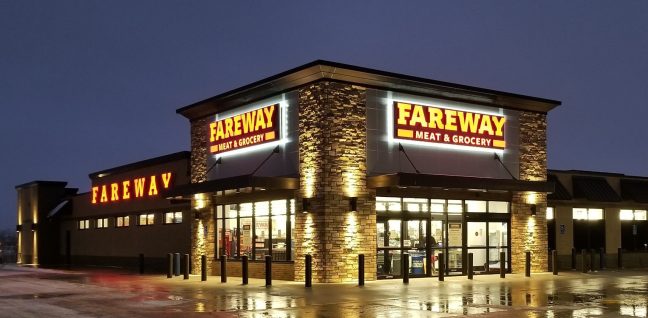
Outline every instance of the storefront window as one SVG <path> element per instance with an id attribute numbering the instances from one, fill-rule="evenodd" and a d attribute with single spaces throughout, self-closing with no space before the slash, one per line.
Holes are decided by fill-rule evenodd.
<path id="1" fill-rule="evenodd" d="M 403 204 L 405 208 L 406 211 L 411 212 L 428 212 L 428 209 L 427 204 L 428 200 L 427 199 L 415 198 L 404 198 L 403 200 Z"/>
<path id="2" fill-rule="evenodd" d="M 129 225 L 129 216 L 122 216 L 116 218 L 116 227 L 128 227 Z"/>
<path id="3" fill-rule="evenodd" d="M 486 213 L 486 201 L 466 200 L 466 208 L 467 212 L 472 213 L 470 212 L 481 213 Z"/>
<path id="4" fill-rule="evenodd" d="M 165 224 L 173 224 L 182 223 L 182 212 L 168 212 L 163 215 L 165 216 L 164 221 Z"/>
<path id="5" fill-rule="evenodd" d="M 376 211 L 380 212 L 389 211 L 401 211 L 401 199 L 397 197 L 376 197 Z"/>
<path id="6" fill-rule="evenodd" d="M 294 200 L 276 200 L 272 201 L 251 202 L 217 207 L 217 216 L 225 216 L 216 220 L 218 228 L 219 237 L 224 237 L 224 244 L 220 244 L 220 252 L 230 258 L 239 257 L 245 255 L 252 259 L 263 260 L 266 255 L 271 255 L 273 260 L 286 260 L 293 259 L 293 249 L 289 248 L 288 241 L 293 242 L 294 220 L 294 212 L 289 215 L 288 210 L 294 211 Z M 224 236 L 222 231 L 224 227 Z"/>
<path id="7" fill-rule="evenodd" d="M 430 209 L 431 213 L 444 213 L 445 211 L 445 200 L 441 199 L 434 199 L 430 200 Z"/>
<path id="8" fill-rule="evenodd" d="M 459 214 L 463 212 L 463 205 L 461 200 L 448 200 L 447 203 L 448 207 L 447 208 L 447 212 L 450 214 Z"/>
<path id="9" fill-rule="evenodd" d="M 553 220 L 554 218 L 554 208 L 552 207 L 547 207 L 546 218 L 548 220 Z"/>
<path id="10" fill-rule="evenodd" d="M 488 212 L 491 213 L 509 213 L 509 203 L 505 201 L 489 201 L 488 204 Z"/>
<path id="11" fill-rule="evenodd" d="M 602 220 L 603 218 L 603 209 L 581 208 L 573 208 L 573 219 L 576 220 Z"/>
<path id="12" fill-rule="evenodd" d="M 152 225 L 154 224 L 154 215 L 153 213 L 150 213 L 146 214 L 140 214 L 138 219 L 139 223 L 137 223 L 141 226 Z"/>
<path id="13" fill-rule="evenodd" d="M 623 209 L 621 210 L 620 211 L 620 220 L 638 220 L 636 221 L 642 220 L 646 220 L 647 215 L 647 211 L 645 210 L 633 210 Z"/>

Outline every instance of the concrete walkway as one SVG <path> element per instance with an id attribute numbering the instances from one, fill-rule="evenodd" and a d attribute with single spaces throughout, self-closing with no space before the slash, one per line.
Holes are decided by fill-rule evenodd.
<path id="1" fill-rule="evenodd" d="M 648 302 L 648 271 L 602 272 L 587 274 L 569 272 L 554 276 L 549 273 L 533 274 L 531 278 L 509 274 L 505 280 L 496 275 L 476 276 L 472 282 L 465 277 L 446 277 L 446 282 L 440 282 L 435 278 L 410 279 L 410 284 L 405 285 L 399 280 L 385 280 L 367 283 L 363 288 L 352 284 L 315 284 L 309 289 L 303 288 L 303 283 L 275 281 L 271 287 L 264 287 L 264 280 L 250 279 L 250 285 L 242 286 L 240 278 L 230 278 L 228 283 L 220 283 L 219 277 L 210 276 L 207 282 L 200 282 L 200 276 L 193 276 L 187 281 L 180 276 L 168 279 L 162 276 L 141 276 L 103 271 L 76 272 L 6 266 L 0 270 L 0 317 L 191 317 L 195 316 L 236 317 L 444 317 L 464 315 L 477 315 L 485 317 L 646 317 Z"/>

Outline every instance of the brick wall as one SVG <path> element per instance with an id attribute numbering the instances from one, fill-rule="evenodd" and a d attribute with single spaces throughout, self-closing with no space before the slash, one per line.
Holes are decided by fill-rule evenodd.
<path id="1" fill-rule="evenodd" d="M 525 271 L 525 251 L 532 251 L 532 271 L 539 272 L 548 270 L 547 234 L 546 217 L 547 197 L 546 193 L 515 192 L 512 199 L 511 234 L 511 249 L 512 271 L 517 274 Z M 520 180 L 539 181 L 545 181 L 547 168 L 546 137 L 546 114 L 526 112 L 520 112 Z M 531 205 L 534 201 L 536 205 L 536 216 L 531 216 Z"/>
<path id="2" fill-rule="evenodd" d="M 272 262 L 272 280 L 286 280 L 290 281 L 294 280 L 294 264 L 291 262 Z M 258 278 L 262 279 L 265 278 L 265 262 L 248 262 L 248 278 Z M 242 266 L 241 261 L 227 261 L 226 264 L 228 277 L 242 277 Z M 220 272 L 221 268 L 219 260 L 214 260 L 213 267 L 210 273 L 215 276 L 220 276 Z"/>
<path id="3" fill-rule="evenodd" d="M 371 280 L 376 278 L 376 247 L 375 191 L 366 188 L 366 89 L 358 86 L 322 81 L 299 90 L 299 153 L 300 189 L 296 202 L 301 202 L 302 198 L 310 198 L 310 208 L 308 213 L 300 213 L 302 207 L 299 203 L 295 227 L 296 244 L 295 249 L 295 280 L 304 281 L 304 255 L 309 254 L 313 255 L 313 281 L 318 282 L 334 282 L 351 281 L 357 279 L 357 254 L 365 253 L 365 279 Z M 357 212 L 349 212 L 349 197 L 357 197 Z"/>

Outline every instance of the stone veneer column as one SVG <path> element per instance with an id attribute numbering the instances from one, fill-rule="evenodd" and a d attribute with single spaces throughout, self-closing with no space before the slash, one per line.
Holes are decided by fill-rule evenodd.
<path id="1" fill-rule="evenodd" d="M 372 280 L 376 278 L 376 234 L 375 191 L 366 187 L 366 143 L 367 139 L 366 102 L 366 88 L 326 81 L 320 81 L 299 90 L 299 154 L 300 188 L 296 199 L 297 205 L 295 223 L 295 280 L 304 281 L 304 256 L 310 253 L 313 257 L 313 280 L 317 282 L 338 282 L 357 280 L 357 258 L 360 253 L 365 254 L 365 279 Z M 357 197 L 357 212 L 351 212 L 349 208 L 349 197 Z M 307 198 L 311 201 L 308 213 L 302 213 L 302 198 Z"/>
<path id="2" fill-rule="evenodd" d="M 213 266 L 215 246 L 215 230 L 214 213 L 209 193 L 205 194 L 198 194 L 192 198 L 191 205 L 192 209 L 189 217 L 191 221 L 191 251 L 192 273 L 197 274 L 201 272 L 201 255 L 207 255 L 207 273 L 210 274 Z M 211 118 L 207 117 L 191 122 L 191 183 L 197 183 L 206 181 L 207 159 L 209 154 L 208 149 L 208 126 Z M 199 218 L 194 217 L 197 211 Z"/>
<path id="3" fill-rule="evenodd" d="M 525 266 L 525 252 L 529 250 L 532 254 L 532 272 L 548 271 L 547 228 L 546 219 L 547 193 L 525 192 L 515 192 L 512 199 L 511 218 L 511 252 L 512 270 L 515 274 L 524 272 Z M 527 112 L 520 112 L 519 124 L 520 128 L 520 155 L 519 159 L 520 167 L 519 180 L 538 181 L 546 181 L 547 168 L 546 137 L 546 114 Z M 536 217 L 531 215 L 531 204 L 536 204 Z"/>

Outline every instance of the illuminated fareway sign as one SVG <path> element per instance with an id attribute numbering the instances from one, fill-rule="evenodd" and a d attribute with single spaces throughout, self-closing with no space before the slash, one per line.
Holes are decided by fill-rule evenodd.
<path id="1" fill-rule="evenodd" d="M 280 129 L 279 120 L 280 104 L 273 104 L 230 117 L 218 120 L 209 124 L 210 134 L 210 152 L 213 154 L 219 154 L 230 151 L 249 147 L 275 141 L 279 138 Z"/>
<path id="2" fill-rule="evenodd" d="M 154 197 L 158 195 L 160 190 L 165 190 L 170 188 L 172 184 L 172 172 L 167 172 L 158 175 L 154 175 L 147 177 L 141 177 L 128 180 L 95 186 L 92 187 L 91 198 L 91 203 L 93 204 L 111 202 L 115 202 L 123 200 L 128 200 L 132 198 Z"/>
<path id="3" fill-rule="evenodd" d="M 473 147 L 497 149 L 504 149 L 506 145 L 504 138 L 504 130 L 507 119 L 503 116 L 430 106 L 406 102 L 395 101 L 393 106 L 394 112 L 394 138 L 408 140 Z"/>

